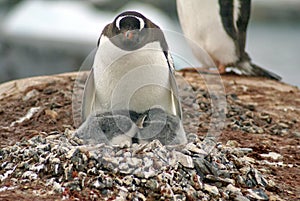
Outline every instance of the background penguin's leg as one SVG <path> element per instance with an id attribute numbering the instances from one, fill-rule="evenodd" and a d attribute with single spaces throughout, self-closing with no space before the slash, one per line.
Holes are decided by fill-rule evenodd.
<path id="1" fill-rule="evenodd" d="M 243 74 L 251 76 L 259 76 L 268 78 L 276 80 L 281 80 L 281 77 L 278 75 L 263 68 L 259 66 L 252 63 L 251 62 L 250 60 L 245 60 L 247 61 L 242 61 L 237 64 L 237 67 Z"/>

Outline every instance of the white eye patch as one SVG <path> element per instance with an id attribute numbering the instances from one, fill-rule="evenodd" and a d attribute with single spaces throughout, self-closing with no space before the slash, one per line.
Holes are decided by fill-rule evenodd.
<path id="1" fill-rule="evenodd" d="M 140 29 L 139 29 L 140 31 L 144 28 L 145 24 L 143 19 L 139 17 L 132 15 L 124 15 L 126 16 L 121 16 L 117 18 L 116 22 L 116 26 L 120 31 L 120 21 L 125 18 L 128 17 L 132 17 L 137 19 L 138 21 L 139 19 L 140 25 Z"/>

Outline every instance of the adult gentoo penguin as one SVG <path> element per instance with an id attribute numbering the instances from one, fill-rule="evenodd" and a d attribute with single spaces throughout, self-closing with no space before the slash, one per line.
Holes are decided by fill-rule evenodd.
<path id="1" fill-rule="evenodd" d="M 225 67 L 233 67 L 239 69 L 242 74 L 253 76 L 262 76 L 277 80 L 281 79 L 279 76 L 252 63 L 249 55 L 245 52 L 246 32 L 250 16 L 251 4 L 251 0 L 177 0 L 177 7 L 180 23 L 185 36 L 192 41 L 198 46 L 207 52 L 214 61 L 218 68 L 220 73 L 225 73 Z M 193 51 L 194 55 L 202 62 L 202 56 L 198 49 L 194 47 Z"/>
<path id="2" fill-rule="evenodd" d="M 133 134 L 121 137 L 115 137 L 115 133 L 107 137 L 115 144 L 121 143 L 126 140 L 144 141 L 148 139 L 155 139 L 155 136 L 149 136 L 143 128 L 149 124 L 150 120 L 162 122 L 161 118 L 152 113 L 166 114 L 165 125 L 171 125 L 168 116 L 176 117 L 178 120 L 178 127 L 176 127 L 176 135 L 170 140 L 163 143 L 168 144 L 177 144 L 186 142 L 186 138 L 181 119 L 181 106 L 178 97 L 177 87 L 174 75 L 174 70 L 172 58 L 169 53 L 168 46 L 163 33 L 159 27 L 140 13 L 133 11 L 126 11 L 117 16 L 112 23 L 108 24 L 104 29 L 98 41 L 98 46 L 91 71 L 85 85 L 83 97 L 82 110 L 82 117 L 83 121 L 89 120 L 88 116 L 92 116 L 93 121 L 101 114 L 108 114 L 111 116 L 129 116 L 139 129 L 138 133 L 133 136 Z M 128 118 L 123 118 L 122 122 L 127 122 Z M 124 115 L 124 111 L 128 111 L 128 115 Z M 87 126 L 88 122 L 83 123 Z M 162 132 L 158 135 L 164 135 Z"/>

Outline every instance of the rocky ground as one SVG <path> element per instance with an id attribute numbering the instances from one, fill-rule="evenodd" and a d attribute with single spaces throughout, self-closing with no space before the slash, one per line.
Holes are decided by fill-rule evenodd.
<path id="1" fill-rule="evenodd" d="M 72 111 L 72 104 L 74 88 L 74 82 L 78 74 L 74 73 L 54 76 L 33 78 L 7 83 L 0 86 L 0 196 L 1 200 L 59 200 L 63 198 L 68 200 L 115 199 L 134 199 L 138 200 L 149 199 L 155 200 L 159 198 L 168 200 L 174 197 L 178 200 L 215 200 L 219 199 L 228 200 L 300 200 L 300 186 L 300 92 L 298 88 L 282 83 L 262 78 L 251 78 L 232 75 L 221 76 L 226 94 L 226 104 L 221 104 L 221 111 L 216 111 L 211 103 L 215 101 L 214 90 L 222 91 L 222 86 L 218 85 L 218 76 L 201 76 L 194 72 L 185 71 L 178 74 L 184 117 L 184 125 L 189 137 L 189 145 L 176 148 L 176 152 L 157 143 L 151 143 L 146 146 L 119 147 L 112 150 L 107 146 L 93 147 L 85 146 L 71 136 L 72 131 L 76 128 L 77 120 Z M 201 141 L 211 130 L 210 122 L 221 123 L 222 127 L 218 141 L 209 154 Z M 214 79 L 217 86 L 212 87 L 208 86 Z M 79 73 L 84 81 L 84 73 Z M 217 130 L 213 130 L 212 134 L 217 134 Z M 223 112 L 226 116 L 219 118 Z M 76 112 L 76 103 L 73 107 Z"/>

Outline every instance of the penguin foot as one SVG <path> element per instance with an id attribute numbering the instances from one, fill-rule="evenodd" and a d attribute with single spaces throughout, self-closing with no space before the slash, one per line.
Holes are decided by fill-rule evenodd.
<path id="1" fill-rule="evenodd" d="M 281 80 L 281 77 L 278 75 L 263 68 L 250 62 L 251 61 L 245 61 L 237 63 L 237 68 L 240 70 L 242 74 L 250 76 L 256 76 L 265 77 L 270 79 L 279 80 L 277 81 Z"/>
<path id="2" fill-rule="evenodd" d="M 226 66 L 222 64 L 219 64 L 218 67 L 219 74 L 226 74 Z"/>

